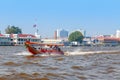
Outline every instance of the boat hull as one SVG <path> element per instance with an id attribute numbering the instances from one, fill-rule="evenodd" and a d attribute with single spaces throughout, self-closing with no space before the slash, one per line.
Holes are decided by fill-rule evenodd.
<path id="1" fill-rule="evenodd" d="M 30 53 L 34 55 L 39 54 L 43 54 L 56 55 L 64 55 L 64 52 L 60 50 L 51 50 L 41 49 L 37 49 L 31 46 L 30 43 L 31 42 L 25 42 L 25 45 L 27 49 Z"/>

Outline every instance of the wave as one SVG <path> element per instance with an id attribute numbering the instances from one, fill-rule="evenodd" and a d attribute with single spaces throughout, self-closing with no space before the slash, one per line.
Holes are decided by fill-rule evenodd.
<path id="1" fill-rule="evenodd" d="M 69 52 L 70 51 L 65 52 L 65 55 L 69 56 L 70 55 L 82 55 L 93 54 L 106 53 L 106 54 L 109 53 L 107 54 L 114 53 L 118 53 L 119 52 L 120 54 L 120 50 L 116 50 L 106 51 L 85 51 L 75 50 L 77 51 Z"/>
<path id="2" fill-rule="evenodd" d="M 79 49 L 76 50 L 71 52 L 72 51 L 68 51 L 64 52 L 65 54 L 65 56 L 74 55 L 84 55 L 93 54 L 97 54 L 104 53 L 102 54 L 106 53 L 104 54 L 116 53 L 120 53 L 120 50 L 113 50 L 107 51 L 109 50 L 104 51 L 106 50 L 102 51 L 83 51 Z M 20 52 L 14 54 L 16 55 L 20 55 L 27 56 L 31 55 L 29 56 L 33 55 L 29 52 L 27 51 L 24 51 Z M 46 54 L 39 54 L 36 56 L 59 56 L 61 55 L 57 55 L 53 54 L 54 55 Z"/>
<path id="3" fill-rule="evenodd" d="M 24 52 L 19 52 L 14 54 L 17 55 L 30 56 L 34 54 L 31 54 L 31 53 L 27 51 L 22 51 Z M 60 54 L 54 54 L 56 53 L 52 54 L 46 54 L 48 53 L 44 54 L 37 54 L 34 56 L 60 56 Z"/>
<path id="4" fill-rule="evenodd" d="M 22 55 L 26 56 L 33 55 L 31 53 L 27 51 L 22 51 L 24 52 L 19 52 L 14 55 Z"/>

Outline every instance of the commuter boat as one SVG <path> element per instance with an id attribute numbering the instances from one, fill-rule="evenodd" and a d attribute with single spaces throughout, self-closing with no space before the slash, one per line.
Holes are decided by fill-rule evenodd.
<path id="1" fill-rule="evenodd" d="M 34 42 L 27 41 L 26 40 L 25 45 L 27 49 L 32 55 L 44 54 L 47 55 L 45 54 L 50 55 L 64 55 L 64 52 L 58 47 L 61 46 L 65 46 L 62 44 L 49 44 Z"/>

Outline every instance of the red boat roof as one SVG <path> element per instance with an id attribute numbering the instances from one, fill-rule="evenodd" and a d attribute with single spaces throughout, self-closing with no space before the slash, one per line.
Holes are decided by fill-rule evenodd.
<path id="1" fill-rule="evenodd" d="M 32 42 L 26 41 L 27 44 L 36 44 L 44 46 L 46 45 L 49 46 L 64 46 L 64 44 L 48 44 L 44 43 Z"/>
<path id="2" fill-rule="evenodd" d="M 18 37 L 29 37 L 36 38 L 36 36 L 29 34 L 18 34 Z"/>
<path id="3" fill-rule="evenodd" d="M 0 34 L 0 37 L 3 37 L 5 35 Z"/>
<path id="4" fill-rule="evenodd" d="M 31 34 L 18 34 L 18 37 L 22 37 L 26 38 L 27 37 L 35 38 L 37 37 Z M 13 39 L 14 35 L 15 34 L 10 34 L 10 38 L 11 36 Z"/>

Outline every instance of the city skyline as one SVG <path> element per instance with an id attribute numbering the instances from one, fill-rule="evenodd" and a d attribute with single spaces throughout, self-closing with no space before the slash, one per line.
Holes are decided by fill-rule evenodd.
<path id="1" fill-rule="evenodd" d="M 31 1 L 25 0 L 1 0 L 0 3 L 0 29 L 1 33 L 4 33 L 4 31 L 7 27 L 8 25 L 12 25 L 20 27 L 22 29 L 23 33 L 34 34 L 35 30 L 33 27 L 34 24 L 36 24 L 36 26 L 39 30 L 39 34 L 44 37 L 51 36 L 53 37 L 54 31 L 54 30 L 59 29 L 66 29 L 69 31 L 80 29 L 86 30 L 86 35 L 90 36 L 104 34 L 114 34 L 117 29 L 120 29 L 120 10 L 119 12 L 120 4 L 119 6 L 120 1 L 118 0 L 76 0 L 43 0 L 29 0 Z"/>

